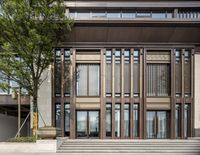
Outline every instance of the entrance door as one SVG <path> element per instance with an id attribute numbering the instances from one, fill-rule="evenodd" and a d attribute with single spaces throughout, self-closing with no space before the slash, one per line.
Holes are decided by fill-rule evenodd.
<path id="1" fill-rule="evenodd" d="M 77 115 L 76 132 L 77 138 L 96 138 L 94 137 L 98 138 L 99 136 L 99 111 L 77 111 Z"/>
<path id="2" fill-rule="evenodd" d="M 157 138 L 159 139 L 168 138 L 168 134 L 169 120 L 168 112 L 166 111 L 148 111 L 147 114 L 147 120 L 146 118 L 147 126 L 147 138 Z"/>

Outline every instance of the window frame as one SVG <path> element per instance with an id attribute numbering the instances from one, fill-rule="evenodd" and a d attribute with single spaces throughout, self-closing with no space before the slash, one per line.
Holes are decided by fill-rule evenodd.
<path id="1" fill-rule="evenodd" d="M 76 89 L 75 87 L 76 91 L 76 97 L 100 97 L 101 95 L 101 90 L 100 92 L 101 88 L 101 67 L 100 63 L 76 63 Z M 89 92 L 89 65 L 98 65 L 99 67 L 99 75 L 98 79 L 99 77 L 98 90 L 98 95 L 90 95 Z M 78 83 L 77 79 L 78 81 L 77 77 L 78 71 L 77 72 L 78 66 L 79 65 L 87 65 L 87 90 L 86 95 L 78 95 Z"/>

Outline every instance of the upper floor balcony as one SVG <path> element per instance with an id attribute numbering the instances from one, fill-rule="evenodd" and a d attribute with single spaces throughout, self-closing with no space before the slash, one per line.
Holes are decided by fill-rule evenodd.
<path id="1" fill-rule="evenodd" d="M 73 19 L 77 22 L 82 22 L 86 21 L 93 22 L 95 21 L 100 22 L 128 22 L 159 22 L 157 23 L 164 22 L 185 22 L 200 23 L 200 2 L 196 1 L 184 1 L 154 2 L 150 2 L 128 1 L 66 1 L 66 15 Z"/>

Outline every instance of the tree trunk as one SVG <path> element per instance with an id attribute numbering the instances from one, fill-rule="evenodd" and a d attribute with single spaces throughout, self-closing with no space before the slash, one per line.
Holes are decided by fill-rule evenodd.
<path id="1" fill-rule="evenodd" d="M 34 93 L 33 97 L 32 95 L 33 99 L 33 128 L 32 132 L 34 133 L 32 133 L 33 135 L 33 136 L 37 137 L 38 122 L 38 113 L 37 98 L 37 93 L 38 92 Z"/>

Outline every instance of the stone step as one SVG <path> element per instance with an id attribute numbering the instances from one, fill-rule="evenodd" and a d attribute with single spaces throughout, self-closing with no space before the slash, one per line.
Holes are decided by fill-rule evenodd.
<path id="1" fill-rule="evenodd" d="M 71 151 L 76 150 L 183 150 L 181 151 L 186 150 L 199 150 L 200 152 L 200 148 L 183 148 L 185 147 L 179 148 L 174 148 L 168 147 L 162 148 L 156 147 L 158 148 L 149 148 L 151 147 L 145 148 L 132 148 L 122 147 L 118 148 L 120 147 L 116 148 L 118 147 L 114 148 L 112 148 L 106 147 L 108 148 L 104 147 L 103 148 L 101 147 L 92 147 L 94 148 L 88 147 L 72 148 L 61 147 L 60 149 L 63 150 L 73 150 Z"/>
<path id="2" fill-rule="evenodd" d="M 63 143 L 99 143 L 97 144 L 106 143 L 182 143 L 180 144 L 185 143 L 200 143 L 200 141 L 194 140 L 196 141 L 189 141 L 191 140 L 187 141 L 133 141 L 135 140 L 131 141 L 122 141 L 118 140 L 120 141 L 63 141 Z"/>
<path id="3" fill-rule="evenodd" d="M 81 153 L 79 154 L 84 153 L 181 153 L 185 152 L 183 153 L 188 153 L 188 155 L 190 155 L 190 153 L 200 153 L 200 150 L 183 150 L 185 151 L 181 150 L 154 150 L 156 149 L 151 150 L 147 149 L 149 150 L 92 150 L 94 149 L 86 150 L 65 150 L 61 149 L 63 150 L 57 150 L 58 153 L 62 153 L 60 152 L 67 153 Z"/>
<path id="4" fill-rule="evenodd" d="M 193 145 L 189 144 L 185 145 L 172 145 L 174 144 L 163 145 L 157 144 L 159 145 L 151 145 L 153 144 L 149 145 L 143 145 L 139 144 L 135 145 L 134 143 L 134 145 L 128 144 L 122 144 L 118 145 L 112 144 L 107 145 L 101 144 L 100 145 L 96 144 L 90 145 L 86 144 L 82 145 L 84 144 L 74 144 L 76 145 L 72 144 L 63 144 L 60 146 L 65 147 L 99 147 L 97 146 L 102 147 L 199 147 L 200 149 L 200 145 L 199 144 L 197 145 L 198 144 Z"/>
<path id="5" fill-rule="evenodd" d="M 182 143 L 169 143 L 171 142 L 166 143 L 162 143 L 156 142 L 158 143 L 154 142 L 154 143 L 149 142 L 151 143 L 137 142 L 129 142 L 131 143 L 127 142 L 123 142 L 119 143 L 120 142 L 116 143 L 118 142 L 114 143 L 116 142 L 103 142 L 105 143 L 101 142 L 102 143 L 95 142 L 91 143 L 93 142 L 79 142 L 81 143 L 75 142 L 77 143 L 69 142 L 63 142 L 63 144 L 75 144 L 73 145 L 80 144 L 96 144 L 100 145 L 105 144 L 117 144 L 115 145 L 122 144 L 131 144 L 129 145 L 140 144 L 147 145 L 151 144 L 155 145 L 160 144 L 162 145 L 167 144 L 180 144 L 178 145 L 187 144 L 200 144 L 200 142 L 194 142 L 188 143 L 190 142 Z"/>
<path id="6" fill-rule="evenodd" d="M 72 155 L 79 154 L 83 154 L 87 155 L 91 154 L 98 154 L 98 155 L 102 154 L 123 155 L 121 154 L 142 155 L 149 155 L 154 154 L 154 155 L 162 153 L 163 155 L 167 154 L 174 155 L 200 155 L 200 140 L 192 140 L 194 139 L 186 140 L 95 140 L 91 139 L 87 140 L 81 140 L 77 139 L 75 140 L 71 140 L 67 139 L 69 140 L 64 140 L 60 141 L 60 146 L 57 151 L 59 153 L 64 153 Z"/>
<path id="7" fill-rule="evenodd" d="M 188 153 L 190 154 L 182 152 L 180 153 L 167 153 L 163 152 L 162 155 L 199 155 L 199 152 L 195 153 Z M 158 153 L 151 153 L 145 152 L 147 153 L 134 153 L 134 155 L 160 155 L 159 151 Z M 106 153 L 106 154 L 107 155 L 133 155 L 133 153 L 122 153 L 124 154 L 120 153 L 117 153 L 113 154 L 111 151 L 110 153 Z M 97 155 L 96 153 L 81 153 L 81 155 Z M 76 153 L 70 152 L 69 155 L 80 155 L 80 153 Z M 98 155 L 106 155 L 105 154 L 105 153 L 98 153 Z M 63 154 L 66 152 L 56 152 L 59 153 L 63 153 Z"/>

